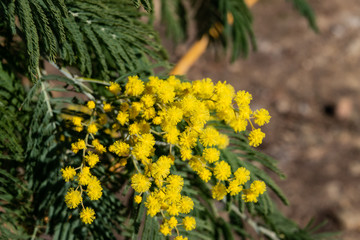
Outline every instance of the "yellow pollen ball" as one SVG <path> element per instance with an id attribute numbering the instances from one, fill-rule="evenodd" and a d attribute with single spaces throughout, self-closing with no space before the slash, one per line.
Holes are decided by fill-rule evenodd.
<path id="1" fill-rule="evenodd" d="M 140 80 L 138 76 L 132 76 L 128 77 L 128 82 L 125 87 L 125 93 L 131 96 L 139 96 L 144 90 L 144 84 L 142 80 Z"/>
<path id="2" fill-rule="evenodd" d="M 136 195 L 134 198 L 135 203 L 140 204 L 142 201 L 142 197 L 140 195 Z"/>
<path id="3" fill-rule="evenodd" d="M 171 228 L 175 228 L 177 226 L 178 222 L 176 218 L 175 217 L 171 217 L 167 222 L 168 224 Z"/>
<path id="4" fill-rule="evenodd" d="M 219 160 L 220 154 L 220 152 L 215 148 L 205 148 L 203 151 L 203 156 L 205 160 L 209 163 L 213 163 Z"/>
<path id="5" fill-rule="evenodd" d="M 142 174 L 138 173 L 131 177 L 131 185 L 132 187 L 135 191 L 140 193 L 148 191 L 151 185 L 149 178 Z"/>
<path id="6" fill-rule="evenodd" d="M 90 151 L 88 155 L 84 157 L 87 162 L 91 168 L 94 167 L 97 162 L 99 162 L 99 157 L 98 155 L 91 152 Z"/>
<path id="7" fill-rule="evenodd" d="M 265 133 L 264 133 L 259 129 L 254 129 L 256 130 L 252 130 L 249 135 L 248 140 L 249 138 L 249 145 L 255 147 L 259 146 L 262 142 L 263 138 L 265 137 Z"/>
<path id="8" fill-rule="evenodd" d="M 69 182 L 69 181 L 74 179 L 74 177 L 76 174 L 76 172 L 74 168 L 69 166 L 64 169 L 61 169 L 63 179 L 67 182 Z"/>
<path id="9" fill-rule="evenodd" d="M 88 101 L 87 106 L 89 109 L 94 109 L 95 107 L 95 102 L 93 101 Z"/>
<path id="10" fill-rule="evenodd" d="M 91 123 L 87 128 L 87 132 L 91 134 L 94 134 L 98 132 L 98 129 L 95 123 Z"/>
<path id="11" fill-rule="evenodd" d="M 74 188 L 70 188 L 66 195 L 65 196 L 65 201 L 67 205 L 68 208 L 72 209 L 77 207 L 82 201 L 82 199 L 80 191 L 74 190 Z"/>
<path id="12" fill-rule="evenodd" d="M 100 181 L 94 176 L 92 176 L 88 184 L 87 189 L 86 191 L 89 197 L 92 201 L 100 199 L 102 195 L 102 190 L 103 190 L 101 186 Z"/>
<path id="13" fill-rule="evenodd" d="M 234 174 L 235 176 L 236 181 L 241 185 L 245 184 L 246 182 L 250 180 L 250 171 L 243 167 L 241 167 L 237 169 Z"/>
<path id="14" fill-rule="evenodd" d="M 109 91 L 115 95 L 117 95 L 121 92 L 121 88 L 119 84 L 114 82 L 110 82 L 110 86 L 107 87 Z"/>
<path id="15" fill-rule="evenodd" d="M 219 180 L 226 180 L 230 177 L 231 173 L 231 169 L 230 165 L 226 162 L 224 161 L 220 161 L 222 162 L 217 163 L 214 169 L 214 173 L 215 177 Z"/>
<path id="16" fill-rule="evenodd" d="M 188 238 L 186 237 L 184 237 L 180 235 L 180 236 L 175 237 L 174 240 L 188 240 Z"/>
<path id="17" fill-rule="evenodd" d="M 113 109 L 112 108 L 111 104 L 107 103 L 104 103 L 103 109 L 105 112 L 109 112 Z"/>
<path id="18" fill-rule="evenodd" d="M 81 220 L 86 224 L 90 224 L 94 221 L 95 217 L 95 211 L 92 209 L 88 207 L 87 207 L 81 211 L 80 216 Z"/>
<path id="19" fill-rule="evenodd" d="M 212 189 L 212 197 L 217 200 L 222 200 L 225 196 L 227 194 L 227 190 L 224 184 L 218 183 L 217 182 L 217 186 L 216 184 Z"/>
<path id="20" fill-rule="evenodd" d="M 194 217 L 188 217 L 188 216 L 183 219 L 183 224 L 186 231 L 190 231 L 196 228 L 196 222 Z"/>
<path id="21" fill-rule="evenodd" d="M 253 116 L 255 119 L 254 121 L 257 125 L 262 126 L 267 123 L 269 123 L 271 116 L 270 116 L 268 111 L 265 109 L 259 109 L 261 110 L 256 110 L 253 115 Z"/>

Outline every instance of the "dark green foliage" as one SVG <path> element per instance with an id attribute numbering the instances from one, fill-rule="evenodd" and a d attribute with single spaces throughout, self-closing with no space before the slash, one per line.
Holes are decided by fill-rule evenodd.
<path id="1" fill-rule="evenodd" d="M 17 34 L 25 40 L 25 49 L 20 45 L 19 51 L 27 51 L 27 61 L 23 67 L 27 67 L 30 77 L 35 80 L 39 78 L 39 66 L 40 56 L 51 61 L 56 61 L 63 65 L 77 65 L 81 73 L 87 76 L 100 77 L 108 80 L 110 76 L 115 77 L 138 68 L 148 68 L 153 61 L 158 62 L 166 59 L 166 55 L 152 27 L 139 20 L 142 14 L 137 11 L 128 0 L 116 1 L 109 0 L 105 1 L 87 0 L 75 1 L 37 0 L 33 1 L 25 0 L 8 0 L 0 3 L 0 19 L 3 24 L 0 33 L 8 41 L 12 41 L 13 35 Z M 19 24 L 16 25 L 15 16 L 19 16 Z M 14 62 L 22 62 L 16 58 Z M 4 50 L 3 58 L 7 55 Z"/>
<path id="2" fill-rule="evenodd" d="M 152 1 L 150 0 L 132 0 L 134 5 L 135 5 L 136 8 L 140 8 L 138 7 L 143 6 L 146 11 L 150 12 L 152 9 Z"/>
<path id="3" fill-rule="evenodd" d="M 30 205 L 30 201 L 31 192 L 18 177 L 16 173 L 12 174 L 0 168 L 0 206 L 1 210 L 0 215 L 0 235 L 2 239 L 27 239 L 30 237 L 27 233 L 26 226 L 32 225 L 28 223 L 33 220 L 29 218 L 31 210 Z M 3 164 L 1 164 L 1 168 L 4 168 Z"/>
<path id="4" fill-rule="evenodd" d="M 298 10 L 307 20 L 309 25 L 313 30 L 317 32 L 319 31 L 316 21 L 314 13 L 312 9 L 306 0 L 286 0 L 291 2 L 293 2 L 292 3 L 296 10 Z"/>
<path id="5" fill-rule="evenodd" d="M 199 29 L 199 35 L 208 34 L 210 28 L 214 27 L 218 33 L 220 41 L 225 48 L 231 46 L 232 59 L 234 60 L 240 56 L 247 56 L 250 43 L 255 48 L 256 46 L 252 26 L 252 15 L 243 0 L 213 0 L 209 1 L 201 1 L 200 5 L 196 13 L 197 29 Z M 233 21 L 229 22 L 228 14 L 232 14 Z M 216 40 L 217 38 L 212 39 Z"/>
<path id="6" fill-rule="evenodd" d="M 185 40 L 187 28 L 187 19 L 185 5 L 184 7 L 183 1 L 179 0 L 167 1 L 169 0 L 161 0 L 161 18 L 162 22 L 166 27 L 167 34 L 178 43 L 184 40 Z"/>
<path id="7" fill-rule="evenodd" d="M 185 4 L 186 1 L 178 0 L 171 0 L 169 1 L 161 0 L 161 10 L 162 21 L 167 27 L 168 34 L 176 41 L 182 40 L 187 34 L 188 29 L 187 18 L 188 12 L 195 16 L 197 38 L 200 38 L 204 35 L 209 35 L 214 43 L 220 43 L 226 49 L 230 49 L 232 62 L 240 57 L 246 57 L 249 53 L 251 49 L 256 50 L 256 41 L 252 27 L 253 21 L 252 15 L 248 7 L 243 0 L 208 0 L 188 1 L 190 4 Z M 312 10 L 306 0 L 286 0 L 291 1 L 294 6 L 308 21 L 310 26 L 317 32 L 316 21 Z M 208 34 L 211 28 L 215 30 L 216 34 Z M 191 9 L 185 7 L 190 5 Z M 232 17 L 229 17 L 230 13 Z"/>
<path id="8" fill-rule="evenodd" d="M 23 100 L 24 90 L 22 85 L 18 82 L 14 81 L 14 76 L 7 73 L 3 68 L 0 62 L 0 114 L 1 118 L 0 125 L 0 160 L 11 160 L 22 161 L 24 157 L 24 151 L 22 145 L 21 132 L 25 131 L 24 124 L 27 119 L 22 118 L 22 115 L 18 108 Z M 23 121 L 18 121 L 21 119 Z"/>

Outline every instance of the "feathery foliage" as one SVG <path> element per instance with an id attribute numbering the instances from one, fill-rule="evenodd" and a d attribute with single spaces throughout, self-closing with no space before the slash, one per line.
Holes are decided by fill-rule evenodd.
<path id="1" fill-rule="evenodd" d="M 103 78 L 107 80 L 110 76 L 115 77 L 138 68 L 149 68 L 153 61 L 160 62 L 166 60 L 166 55 L 153 28 L 139 19 L 143 16 L 130 2 L 125 0 L 117 1 L 105 1 L 85 0 L 77 1 L 37 0 L 33 1 L 25 0 L 7 1 L 0 2 L 0 18 L 2 25 L 0 36 L 6 37 L 5 42 L 10 43 L 14 35 L 22 38 L 26 44 L 20 47 L 19 51 L 26 51 L 28 60 L 22 68 L 27 68 L 31 78 L 35 80 L 39 78 L 39 66 L 40 56 L 51 61 L 56 61 L 65 66 L 77 66 L 83 75 Z M 5 57 L 15 58 L 10 54 L 3 48 L 0 54 Z M 19 59 L 13 59 L 13 62 L 21 62 Z M 15 15 L 20 18 L 17 23 Z"/>

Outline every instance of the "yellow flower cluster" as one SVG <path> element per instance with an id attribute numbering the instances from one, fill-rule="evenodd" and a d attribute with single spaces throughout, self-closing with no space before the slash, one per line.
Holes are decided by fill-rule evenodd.
<path id="1" fill-rule="evenodd" d="M 69 166 L 61 169 L 62 177 L 66 182 L 73 181 L 77 185 L 76 189 L 72 188 L 69 189 L 65 197 L 65 201 L 69 209 L 77 208 L 80 204 L 82 206 L 82 210 L 80 213 L 81 220 L 86 224 L 91 224 L 95 218 L 95 211 L 88 207 L 84 207 L 83 200 L 83 193 L 85 193 L 90 200 L 95 201 L 101 198 L 103 189 L 100 182 L 97 177 L 91 174 L 91 170 L 100 160 L 99 155 L 106 151 L 105 147 L 96 139 L 95 140 L 94 135 L 98 131 L 95 124 L 92 120 L 87 124 L 83 122 L 81 117 L 73 117 L 72 121 L 75 127 L 79 128 L 74 130 L 82 131 L 85 126 L 87 129 L 87 133 L 85 139 L 79 139 L 71 145 L 73 153 L 76 154 L 82 150 L 82 156 L 83 160 L 80 166 L 76 168 Z M 90 100 L 87 104 L 88 108 L 95 112 L 96 103 Z M 92 139 L 92 146 L 88 143 L 90 136 Z"/>
<path id="2" fill-rule="evenodd" d="M 111 130 L 105 131 L 119 138 L 108 147 L 108 151 L 120 158 L 121 166 L 125 166 L 129 160 L 137 171 L 131 178 L 131 186 L 135 191 L 134 202 L 139 203 L 144 202 L 147 209 L 147 214 L 151 216 L 161 216 L 162 222 L 159 231 L 166 236 L 172 234 L 174 229 L 179 234 L 178 226 L 183 227 L 187 232 L 196 228 L 196 222 L 194 217 L 184 215 L 189 214 L 194 207 L 194 201 L 189 197 L 181 194 L 185 179 L 172 173 L 175 163 L 179 159 L 188 163 L 190 167 L 204 182 L 208 182 L 212 179 L 216 180 L 216 185 L 212 187 L 212 197 L 220 201 L 228 194 L 233 196 L 241 193 L 244 201 L 249 202 L 257 202 L 257 198 L 267 190 L 264 182 L 257 180 L 250 184 L 250 188 L 246 189 L 244 185 L 250 180 L 250 172 L 244 168 L 232 169 L 228 163 L 221 159 L 220 150 L 226 148 L 229 143 L 228 136 L 220 132 L 211 124 L 215 121 L 221 121 L 228 125 L 236 132 L 245 131 L 250 124 L 251 130 L 248 137 L 250 145 L 256 147 L 260 145 L 265 135 L 260 128 L 255 128 L 253 122 L 259 126 L 266 124 L 271 118 L 267 110 L 263 109 L 252 111 L 249 105 L 253 97 L 248 92 L 240 91 L 236 93 L 233 87 L 225 82 L 219 82 L 215 84 L 208 78 L 192 82 L 182 82 L 172 75 L 165 81 L 154 76 L 149 78 L 146 83 L 137 76 L 130 76 L 123 90 L 117 83 L 110 83 L 108 90 L 117 97 L 112 103 L 104 102 L 97 104 L 88 102 L 87 106 L 94 111 L 98 110 L 98 120 L 91 121 L 86 125 L 78 119 L 71 120 L 75 127 L 87 126 L 87 135 L 94 138 L 101 120 L 101 112 L 116 116 Z M 102 196 L 88 185 L 93 181 L 98 183 L 97 179 L 90 174 L 90 168 L 94 167 L 99 161 L 99 154 L 105 152 L 105 148 L 95 138 L 90 146 L 85 138 L 72 144 L 73 153 L 83 150 L 83 162 L 78 173 L 68 167 L 63 170 L 63 176 L 66 181 L 74 180 L 78 182 L 82 193 L 82 187 L 87 186 L 86 192 L 91 200 L 95 200 Z M 70 208 L 75 208 L 82 202 L 80 193 L 73 193 L 79 190 L 70 189 L 65 200 Z M 81 217 L 85 223 L 89 223 L 94 219 L 93 212 L 84 208 L 84 212 Z M 154 154 L 158 148 L 167 153 L 163 155 Z M 188 239 L 178 234 L 175 239 Z M 94 148 L 94 152 L 87 149 Z"/>

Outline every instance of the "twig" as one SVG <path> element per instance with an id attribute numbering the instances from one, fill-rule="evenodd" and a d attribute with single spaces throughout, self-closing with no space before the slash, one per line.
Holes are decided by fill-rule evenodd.
<path id="1" fill-rule="evenodd" d="M 258 225 L 256 222 L 244 214 L 240 212 L 236 206 L 232 204 L 231 208 L 234 212 L 251 226 L 257 233 L 261 233 L 267 236 L 271 239 L 276 240 L 281 240 L 277 237 L 276 233 L 268 229 Z"/>

